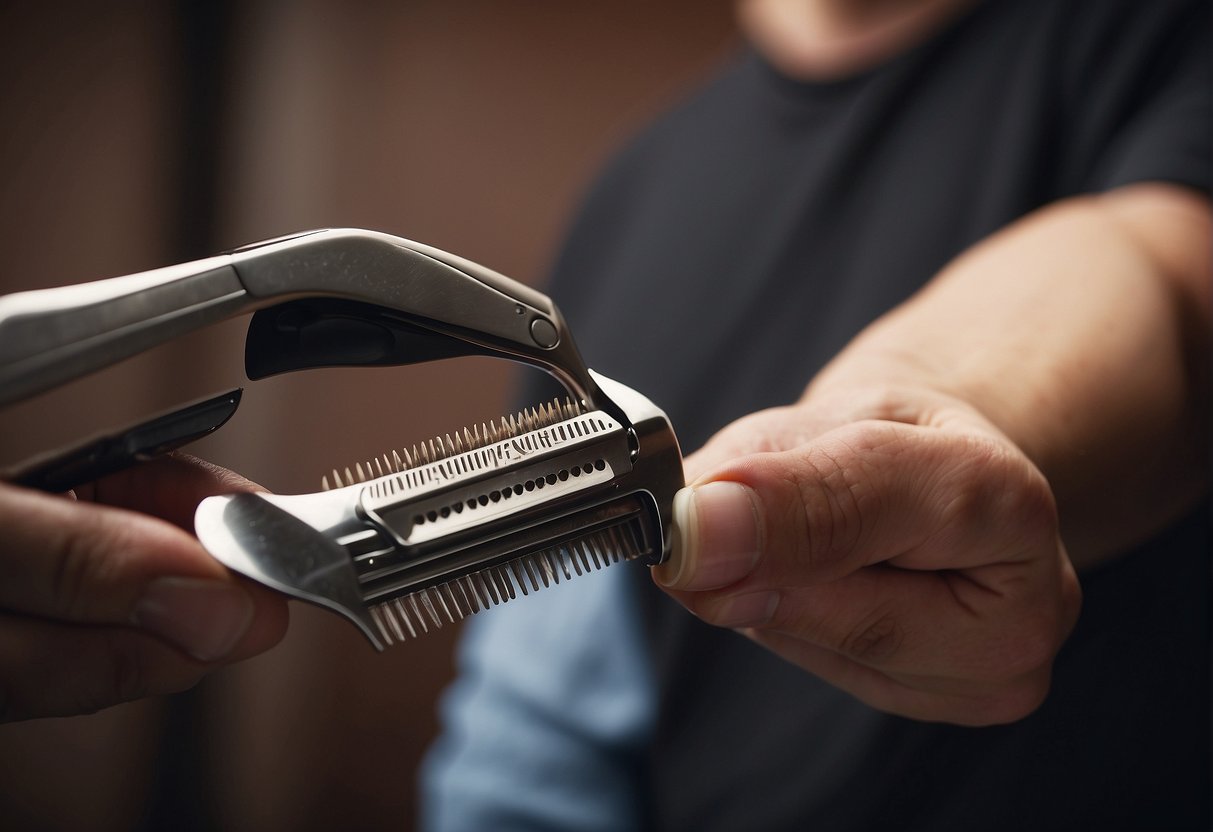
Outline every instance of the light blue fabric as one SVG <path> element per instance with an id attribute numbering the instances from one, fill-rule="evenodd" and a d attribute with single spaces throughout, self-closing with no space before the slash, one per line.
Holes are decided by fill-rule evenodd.
<path id="1" fill-rule="evenodd" d="M 444 733 L 431 750 L 421 771 L 422 828 L 434 832 L 475 830 L 633 830 L 643 826 L 640 796 L 641 761 L 654 725 L 656 693 L 637 604 L 627 586 L 630 570 L 645 568 L 627 562 L 545 589 L 531 597 L 479 614 L 470 621 L 460 651 L 460 675 L 443 699 Z"/>

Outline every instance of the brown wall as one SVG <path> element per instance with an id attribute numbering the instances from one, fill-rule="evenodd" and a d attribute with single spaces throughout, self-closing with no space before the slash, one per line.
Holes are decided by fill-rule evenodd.
<path id="1" fill-rule="evenodd" d="M 214 58 L 224 96 L 214 132 L 220 152 L 207 180 L 217 198 L 206 229 L 214 250 L 307 227 L 362 225 L 445 247 L 530 283 L 540 281 L 570 211 L 593 170 L 619 141 L 733 48 L 731 5 L 723 0 L 601 3 L 407 0 L 393 2 L 267 1 L 232 4 L 230 54 Z M 376 656 L 348 626 L 320 612 L 294 607 L 289 638 L 269 654 L 217 675 L 189 695 L 114 708 L 97 716 L 0 726 L 0 815 L 12 828 L 125 829 L 178 813 L 227 829 L 408 828 L 414 809 L 413 783 L 417 757 L 434 732 L 433 699 L 451 673 L 449 631 Z M 131 0 L 101 4 L 81 1 L 0 6 L 0 293 L 63 284 L 149 268 L 205 252 L 188 250 L 190 208 L 207 131 L 181 131 L 190 102 L 182 74 L 182 21 L 172 4 Z M 195 449 L 282 492 L 316 490 L 321 471 L 504 412 L 514 372 L 498 362 L 468 360 L 411 368 L 313 371 L 250 384 L 233 423 Z M 51 394 L 0 412 L 0 466 L 80 436 L 241 382 L 242 321 L 198 333 Z"/>

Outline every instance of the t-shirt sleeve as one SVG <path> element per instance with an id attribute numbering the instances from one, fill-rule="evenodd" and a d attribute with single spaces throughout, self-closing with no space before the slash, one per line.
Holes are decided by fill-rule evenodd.
<path id="1" fill-rule="evenodd" d="M 442 707 L 444 731 L 430 751 L 421 772 L 421 828 L 444 832 L 467 830 L 629 830 L 643 827 L 641 760 L 655 721 L 655 690 L 635 599 L 629 591 L 629 563 L 546 589 L 531 597 L 485 612 L 468 622 L 460 651 L 460 676 L 445 696 Z"/>
<path id="2" fill-rule="evenodd" d="M 1077 117 L 1074 129 L 1076 152 L 1085 156 L 1087 174 L 1080 191 L 1102 191 L 1138 182 L 1157 181 L 1184 185 L 1208 193 L 1213 185 L 1213 135 L 1210 124 L 1213 113 L 1213 28 L 1208 1 L 1133 3 L 1112 29 L 1082 32 L 1076 57 L 1086 63 L 1068 88 L 1071 107 Z"/>

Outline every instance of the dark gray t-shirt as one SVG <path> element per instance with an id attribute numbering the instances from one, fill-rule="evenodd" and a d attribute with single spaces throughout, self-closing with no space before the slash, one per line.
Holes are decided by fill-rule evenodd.
<path id="1" fill-rule="evenodd" d="M 687 451 L 742 414 L 795 400 L 817 370 L 871 320 L 906 299 L 965 248 L 1048 202 L 1141 181 L 1169 181 L 1207 192 L 1210 185 L 1210 20 L 1207 2 L 1112 0 L 989 0 L 919 47 L 870 72 L 829 84 L 798 83 L 748 54 L 630 144 L 592 190 L 558 263 L 551 289 L 591 366 L 648 394 L 667 410 Z M 1209 827 L 1209 574 L 1207 513 L 1085 577 L 1083 619 L 1057 661 L 1053 693 L 1039 712 L 1014 725 L 979 729 L 923 724 L 877 713 L 734 634 L 702 625 L 636 576 L 636 592 L 644 594 L 662 700 L 656 741 L 644 766 L 654 826 L 663 829 L 1120 829 Z"/>

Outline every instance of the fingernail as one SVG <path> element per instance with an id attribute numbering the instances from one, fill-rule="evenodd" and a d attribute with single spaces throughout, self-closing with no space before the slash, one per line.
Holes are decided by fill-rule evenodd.
<path id="1" fill-rule="evenodd" d="M 771 621 L 779 602 L 778 592 L 764 591 L 735 596 L 726 600 L 711 618 L 712 623 L 722 627 L 731 628 L 759 627 L 765 625 Z"/>
<path id="2" fill-rule="evenodd" d="M 248 594 L 239 587 L 207 579 L 169 577 L 152 580 L 132 612 L 132 623 L 167 640 L 200 661 L 214 661 L 227 656 L 248 629 L 253 616 L 253 603 Z"/>
<path id="3" fill-rule="evenodd" d="M 656 578 L 667 587 L 696 591 L 722 587 L 740 580 L 751 572 L 759 556 L 760 525 L 757 496 L 750 488 L 735 482 L 720 481 L 680 490 L 675 497 L 673 513 L 674 543 L 670 561 L 656 570 Z"/>

